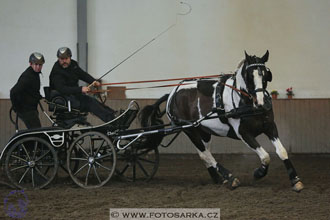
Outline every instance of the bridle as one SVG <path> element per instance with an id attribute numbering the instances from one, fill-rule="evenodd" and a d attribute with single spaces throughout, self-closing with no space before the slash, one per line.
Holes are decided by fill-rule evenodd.
<path id="1" fill-rule="evenodd" d="M 234 90 L 242 99 L 244 95 L 246 97 L 254 103 L 256 102 L 256 97 L 253 95 L 256 95 L 257 92 L 263 92 L 265 95 L 270 97 L 269 93 L 268 92 L 264 87 L 264 85 L 263 88 L 258 88 L 250 92 L 247 86 L 247 91 L 240 89 L 237 88 L 236 83 L 236 75 L 234 75 L 233 78 L 234 78 L 234 82 L 233 86 L 223 83 L 226 86 L 232 89 L 232 100 L 233 98 L 233 94 Z M 247 70 L 250 68 L 257 67 L 258 69 L 258 74 L 259 76 L 263 76 L 263 85 L 266 81 L 265 76 L 264 77 L 260 68 L 261 67 L 265 67 L 267 71 L 271 72 L 270 71 L 263 63 L 255 63 L 248 65 L 244 68 L 246 72 L 245 73 L 244 72 L 245 76 L 241 73 L 246 84 L 248 82 L 247 77 Z"/>
<path id="2" fill-rule="evenodd" d="M 241 97 L 242 101 L 243 100 L 243 96 L 247 97 L 248 99 L 252 101 L 252 103 L 256 103 L 257 100 L 256 95 L 257 92 L 263 92 L 265 96 L 264 95 L 265 99 L 264 100 L 265 102 L 262 108 L 263 109 L 268 110 L 272 108 L 271 100 L 270 95 L 266 89 L 265 90 L 264 84 L 267 80 L 267 76 L 263 75 L 262 70 L 261 72 L 261 67 L 263 67 L 266 69 L 267 73 L 264 74 L 271 74 L 269 69 L 262 63 L 253 63 L 242 68 L 241 73 L 243 79 L 246 84 L 246 90 L 237 88 L 237 76 L 238 72 L 236 72 L 236 74 L 232 76 L 233 80 L 234 80 L 233 85 L 230 85 L 223 83 L 226 86 L 232 89 L 231 95 L 233 106 L 236 111 L 240 108 L 246 108 L 246 106 L 250 106 L 250 104 L 249 104 L 244 101 L 243 101 L 244 105 L 239 107 L 236 107 L 234 100 L 234 95 L 233 97 L 234 91 Z M 247 70 L 250 68 L 257 68 L 258 70 L 258 75 L 263 77 L 262 78 L 263 82 L 263 87 L 261 88 L 254 89 L 253 91 L 249 91 L 248 84 L 247 86 L 248 80 L 247 81 L 248 74 Z M 244 74 L 243 70 L 245 70 Z"/>
<path id="3" fill-rule="evenodd" d="M 249 93 L 254 94 L 256 94 L 258 92 L 263 92 L 269 95 L 267 90 L 263 87 L 266 87 L 264 86 L 267 80 L 264 78 L 266 78 L 263 74 L 260 68 L 260 67 L 264 67 L 268 73 L 269 72 L 271 71 L 264 65 L 266 64 L 260 63 L 253 63 L 255 64 L 251 64 L 247 66 L 246 66 L 245 70 L 246 72 L 249 68 L 253 67 L 257 67 L 258 71 L 258 75 L 261 76 L 262 76 L 262 82 L 263 86 L 262 88 L 258 88 L 251 92 Z M 245 78 L 245 82 L 247 82 L 246 76 Z"/>

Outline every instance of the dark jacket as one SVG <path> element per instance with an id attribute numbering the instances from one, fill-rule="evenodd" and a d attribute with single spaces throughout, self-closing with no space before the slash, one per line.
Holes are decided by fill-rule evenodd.
<path id="1" fill-rule="evenodd" d="M 21 113 L 38 110 L 37 109 L 38 104 L 39 100 L 43 97 L 40 94 L 40 78 L 39 73 L 34 72 L 34 71 L 30 65 L 23 73 L 22 73 L 17 82 L 14 86 L 10 91 L 10 97 L 12 104 L 14 110 Z"/>
<path id="2" fill-rule="evenodd" d="M 78 81 L 80 80 L 85 81 L 85 82 L 90 84 L 96 80 L 90 75 L 79 67 L 77 62 L 73 60 L 72 59 L 70 65 L 66 68 L 62 68 L 57 60 L 57 63 L 56 61 L 51 71 L 49 79 L 51 89 L 55 89 L 56 90 L 62 94 L 67 95 L 81 95 L 82 93 L 82 87 L 79 86 Z"/>

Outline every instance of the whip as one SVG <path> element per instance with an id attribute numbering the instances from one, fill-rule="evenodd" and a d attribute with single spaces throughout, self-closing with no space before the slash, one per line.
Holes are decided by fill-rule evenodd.
<path id="1" fill-rule="evenodd" d="M 127 60 L 133 56 L 141 50 L 147 46 L 158 38 L 162 36 L 163 34 L 167 32 L 177 24 L 177 16 L 176 18 L 176 22 L 168 27 L 153 38 L 142 46 L 135 51 L 119 63 L 113 67 L 96 80 L 97 81 L 101 80 L 104 77 L 115 69 Z M 192 7 L 187 3 L 183 2 L 180 2 L 180 4 L 186 4 L 184 5 L 188 6 L 188 11 L 185 13 L 177 13 L 177 15 L 179 15 L 183 16 L 188 14 L 192 11 Z M 92 86 L 94 82 L 88 86 L 89 87 L 91 87 Z"/>

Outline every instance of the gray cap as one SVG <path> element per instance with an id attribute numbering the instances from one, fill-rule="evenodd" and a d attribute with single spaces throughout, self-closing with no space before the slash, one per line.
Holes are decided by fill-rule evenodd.
<path id="1" fill-rule="evenodd" d="M 44 56 L 40 53 L 36 52 L 35 52 L 31 54 L 29 58 L 29 62 L 31 63 L 40 64 L 44 64 L 45 62 Z"/>
<path id="2" fill-rule="evenodd" d="M 57 53 L 57 57 L 60 58 L 67 58 L 72 56 L 72 54 L 71 50 L 67 47 L 62 47 L 58 49 Z"/>

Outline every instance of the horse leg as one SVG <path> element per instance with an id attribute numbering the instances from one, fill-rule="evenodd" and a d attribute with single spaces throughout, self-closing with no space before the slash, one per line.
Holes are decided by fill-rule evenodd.
<path id="1" fill-rule="evenodd" d="M 272 125 L 266 134 L 269 138 L 276 150 L 276 152 L 280 159 L 283 161 L 288 173 L 289 177 L 290 180 L 294 191 L 299 192 L 303 190 L 304 186 L 297 174 L 297 173 L 293 165 L 288 157 L 288 154 L 286 150 L 283 146 L 278 136 L 278 132 L 275 124 Z"/>
<path id="2" fill-rule="evenodd" d="M 264 149 L 256 140 L 254 136 L 246 134 L 247 135 L 242 135 L 242 139 L 244 143 L 248 146 L 255 152 L 256 152 L 259 157 L 261 161 L 261 166 L 254 171 L 254 178 L 256 179 L 260 179 L 267 175 L 270 162 L 270 157 L 269 155 Z"/>
<path id="3" fill-rule="evenodd" d="M 238 179 L 232 175 L 230 171 L 225 168 L 220 164 L 216 162 L 215 158 L 212 155 L 207 146 L 211 139 L 211 135 L 207 133 L 202 131 L 201 129 L 198 130 L 194 128 L 192 129 L 186 130 L 185 132 L 192 142 L 193 142 L 197 149 L 197 151 L 200 157 L 204 162 L 212 179 L 213 179 L 214 183 L 220 183 L 221 181 L 220 177 L 218 173 L 220 173 L 221 174 L 223 178 L 222 182 L 227 185 L 229 189 L 234 189 L 238 187 L 240 183 Z"/>

